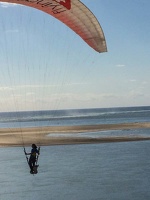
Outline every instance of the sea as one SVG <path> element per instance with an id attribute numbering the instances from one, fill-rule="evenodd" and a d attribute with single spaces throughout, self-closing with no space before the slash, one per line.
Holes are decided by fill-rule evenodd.
<path id="1" fill-rule="evenodd" d="M 118 142 L 94 144 L 59 145 L 49 146 L 42 146 L 38 162 L 39 166 L 38 170 L 38 174 L 34 175 L 30 174 L 28 165 L 23 151 L 23 147 L 0 147 L 0 200 L 87 200 L 150 200 L 150 141 L 133 141 L 131 142 Z M 28 127 L 47 126 L 60 126 L 85 125 L 108 124 L 142 122 L 150 122 L 150 106 L 143 107 L 108 108 L 61 110 L 50 111 L 14 112 L 0 113 L 0 128 Z M 84 133 L 90 137 L 97 137 L 120 134 L 125 135 L 150 135 L 150 128 L 145 129 L 141 129 L 112 131 L 114 130 L 105 131 Z M 26 151 L 30 152 L 30 147 L 26 147 Z"/>
<path id="2" fill-rule="evenodd" d="M 0 128 L 4 128 L 25 127 L 48 126 L 63 126 L 82 125 L 86 125 L 107 124 L 125 123 L 140 122 L 150 122 L 150 106 L 144 106 L 142 107 L 129 107 L 105 108 L 83 109 L 77 109 L 59 110 L 55 110 L 33 111 L 11 112 L 1 112 L 0 115 Z"/>

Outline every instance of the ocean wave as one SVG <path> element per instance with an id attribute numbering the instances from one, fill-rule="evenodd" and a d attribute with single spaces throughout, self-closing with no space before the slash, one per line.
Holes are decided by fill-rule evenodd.
<path id="1" fill-rule="evenodd" d="M 20 112 L 0 113 L 0 123 L 19 122 L 27 122 L 46 121 L 51 121 L 78 120 L 94 120 L 94 119 L 98 120 L 107 119 L 105 120 L 112 119 L 118 119 L 122 118 L 126 119 L 133 118 L 149 118 L 150 120 L 150 107 L 139 107 L 135 108 L 120 108 L 92 109 L 86 109 L 66 110 L 46 111 L 32 111 Z"/>

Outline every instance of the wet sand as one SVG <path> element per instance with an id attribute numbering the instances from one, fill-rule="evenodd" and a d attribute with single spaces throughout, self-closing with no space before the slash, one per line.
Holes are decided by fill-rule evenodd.
<path id="1" fill-rule="evenodd" d="M 97 138 L 83 137 L 74 137 L 73 134 L 75 135 L 78 133 L 87 132 L 91 132 L 113 130 L 127 130 L 138 129 L 142 128 L 143 129 L 150 128 L 150 122 L 146 122 L 148 123 L 135 123 L 113 124 L 107 124 L 93 125 L 71 126 L 56 126 L 42 127 L 20 128 L 1 128 L 0 131 L 0 146 L 29 146 L 33 143 L 35 143 L 42 146 L 45 145 L 50 145 L 71 144 L 79 144 L 94 143 L 115 142 L 135 141 L 144 140 L 150 140 L 150 136 L 144 136 L 140 135 L 136 136 L 137 135 L 131 136 L 116 136 Z M 66 137 L 55 137 L 54 135 L 59 133 L 59 134 L 64 133 L 69 135 Z M 49 137 L 50 134 L 53 134 L 53 137 Z"/>

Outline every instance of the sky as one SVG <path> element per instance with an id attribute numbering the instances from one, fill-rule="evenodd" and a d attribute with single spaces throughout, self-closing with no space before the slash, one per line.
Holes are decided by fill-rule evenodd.
<path id="1" fill-rule="evenodd" d="M 15 4 L 0 3 L 0 67 L 1 71 L 0 76 L 0 111 L 41 110 L 92 108 L 122 107 L 135 106 L 150 106 L 150 81 L 149 77 L 150 71 L 150 11 L 149 13 L 150 4 L 150 0 L 81 0 L 89 8 L 99 21 L 104 33 L 107 45 L 108 52 L 104 53 L 98 53 L 91 48 L 76 34 L 70 29 L 50 15 L 35 9 Z"/>

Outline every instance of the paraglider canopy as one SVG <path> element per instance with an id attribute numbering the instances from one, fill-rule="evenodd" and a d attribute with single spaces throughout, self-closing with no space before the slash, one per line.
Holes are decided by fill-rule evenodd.
<path id="1" fill-rule="evenodd" d="M 75 32 L 90 46 L 95 50 L 98 52 L 106 52 L 107 50 L 106 43 L 103 31 L 98 21 L 91 11 L 82 3 L 78 0 L 0 0 L 0 2 L 4 2 L 20 4 L 36 8 L 49 14 L 56 18 L 65 24 L 69 27 Z"/>

